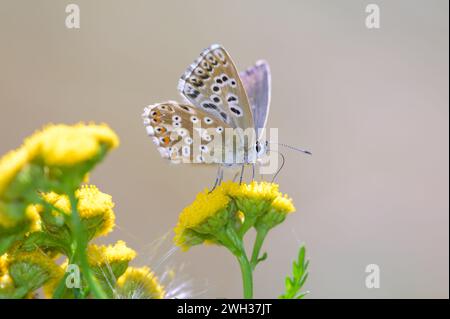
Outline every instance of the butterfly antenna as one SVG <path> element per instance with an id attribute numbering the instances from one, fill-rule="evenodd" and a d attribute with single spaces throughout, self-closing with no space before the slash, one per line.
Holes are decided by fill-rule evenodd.
<path id="1" fill-rule="evenodd" d="M 295 147 L 292 146 L 287 144 L 281 143 L 276 143 L 270 142 L 270 144 L 277 144 L 277 145 L 285 147 L 289 149 L 303 153 L 308 155 L 312 155 L 312 153 L 310 151 L 303 149 Z"/>
<path id="2" fill-rule="evenodd" d="M 279 154 L 282 160 L 282 162 L 276 173 L 274 175 L 272 179 L 272 183 L 273 183 L 280 172 L 283 168 L 285 164 L 285 158 L 284 154 L 276 150 L 271 150 L 269 151 L 273 151 Z"/>

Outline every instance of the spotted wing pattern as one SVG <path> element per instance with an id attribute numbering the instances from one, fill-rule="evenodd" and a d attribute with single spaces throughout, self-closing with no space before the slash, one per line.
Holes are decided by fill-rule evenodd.
<path id="1" fill-rule="evenodd" d="M 226 128 L 231 128 L 228 124 L 218 118 L 215 118 L 202 110 L 187 104 L 180 104 L 174 101 L 169 101 L 148 106 L 144 110 L 143 119 L 147 132 L 152 138 L 161 156 L 170 160 L 175 163 L 187 162 L 192 163 L 198 163 L 211 162 L 220 163 L 223 161 L 223 154 L 220 153 L 222 149 L 216 149 L 217 137 L 223 139 Z"/>
<path id="2" fill-rule="evenodd" d="M 190 65 L 179 81 L 178 89 L 183 96 L 191 103 L 214 118 L 220 119 L 225 123 L 234 128 L 254 128 L 253 118 L 250 104 L 238 72 L 230 56 L 221 45 L 213 45 L 203 51 L 193 64 Z"/>

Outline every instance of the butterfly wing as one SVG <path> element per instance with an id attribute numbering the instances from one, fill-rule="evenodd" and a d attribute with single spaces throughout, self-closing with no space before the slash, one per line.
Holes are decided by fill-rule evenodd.
<path id="1" fill-rule="evenodd" d="M 265 128 L 268 116 L 270 104 L 271 86 L 271 75 L 269 66 L 266 61 L 260 60 L 255 65 L 240 73 L 240 76 L 251 105 L 254 123 L 256 129 L 261 129 Z"/>
<path id="2" fill-rule="evenodd" d="M 175 163 L 185 162 L 194 163 L 202 163 L 206 162 L 210 163 L 223 161 L 222 147 L 215 150 L 214 158 L 210 155 L 216 146 L 217 138 L 224 139 L 225 129 L 231 127 L 223 121 L 210 115 L 202 110 L 187 104 L 182 104 L 172 101 L 147 106 L 144 110 L 143 119 L 148 135 L 152 136 L 153 141 L 162 157 L 169 159 Z"/>
<path id="3" fill-rule="evenodd" d="M 190 103 L 214 117 L 220 119 L 231 127 L 245 129 L 250 128 L 254 128 L 253 118 L 250 104 L 243 85 L 237 70 L 230 56 L 222 46 L 218 45 L 213 45 L 203 51 L 193 64 L 190 65 L 179 81 L 178 88 L 180 92 Z"/>

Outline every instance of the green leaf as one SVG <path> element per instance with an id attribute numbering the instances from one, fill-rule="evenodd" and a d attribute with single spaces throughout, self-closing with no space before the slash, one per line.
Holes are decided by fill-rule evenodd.
<path id="1" fill-rule="evenodd" d="M 278 297 L 281 299 L 302 299 L 309 292 L 301 292 L 301 288 L 302 289 L 308 277 L 308 273 L 307 270 L 309 265 L 309 261 L 305 259 L 306 253 L 306 248 L 302 245 L 299 250 L 297 261 L 293 261 L 292 273 L 292 277 L 287 276 L 285 280 L 285 293 Z"/>

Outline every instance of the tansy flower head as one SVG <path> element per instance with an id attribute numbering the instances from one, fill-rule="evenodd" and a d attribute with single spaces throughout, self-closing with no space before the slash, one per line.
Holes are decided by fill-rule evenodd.
<path id="1" fill-rule="evenodd" d="M 96 186 L 93 185 L 83 186 L 75 192 L 75 196 L 78 200 L 78 212 L 89 233 L 89 238 L 101 236 L 108 234 L 114 227 L 115 216 L 113 210 L 114 204 L 110 195 L 100 192 Z M 58 209 L 67 214 L 70 214 L 70 205 L 69 198 L 65 195 L 60 195 L 53 192 L 41 194 L 45 201 L 54 206 Z M 54 210 L 54 214 L 58 215 L 58 212 Z"/>
<path id="2" fill-rule="evenodd" d="M 175 243 L 186 250 L 190 246 L 201 243 L 223 227 L 228 222 L 229 216 L 228 207 L 231 199 L 224 193 L 222 188 L 218 188 L 211 192 L 205 190 L 198 194 L 194 202 L 183 210 L 179 216 L 178 224 L 175 228 Z"/>
<path id="3" fill-rule="evenodd" d="M 255 223 L 255 227 L 258 228 L 263 227 L 261 228 L 269 229 L 274 227 L 284 221 L 287 215 L 295 211 L 295 208 L 292 202 L 292 199 L 285 195 L 283 196 L 279 196 L 273 200 L 269 209 L 266 213 L 258 217 Z"/>
<path id="4" fill-rule="evenodd" d="M 90 244 L 88 247 L 88 256 L 89 264 L 95 267 L 100 267 L 106 265 L 110 265 L 116 263 L 123 262 L 128 263 L 136 257 L 136 252 L 132 249 L 126 246 L 126 242 L 119 240 L 116 244 L 107 246 L 101 245 Z"/>
<path id="5" fill-rule="evenodd" d="M 23 148 L 18 149 L 10 152 L 0 158 L 0 199 L 1 199 L 8 186 L 16 176 L 22 169 L 23 167 L 27 165 L 29 159 L 29 155 L 27 151 Z"/>
<path id="6" fill-rule="evenodd" d="M 8 254 L 2 254 L 4 255 L 0 255 L 0 276 L 1 276 L 7 273 L 8 267 Z"/>
<path id="7" fill-rule="evenodd" d="M 117 280 L 116 297 L 118 298 L 141 299 L 163 299 L 166 293 L 163 286 L 160 284 L 158 279 L 152 271 L 147 267 L 133 268 L 135 267 L 128 267 L 124 274 Z"/>
<path id="8" fill-rule="evenodd" d="M 237 207 L 243 212 L 246 218 L 251 218 L 255 216 L 264 214 L 268 209 L 274 199 L 282 194 L 278 191 L 278 185 L 273 183 L 263 182 L 256 182 L 254 181 L 249 184 L 240 184 L 232 183 L 235 185 L 227 185 L 227 192 L 236 202 Z"/>
<path id="9" fill-rule="evenodd" d="M 295 208 L 293 204 L 292 199 L 287 196 L 288 195 L 282 195 L 284 196 L 279 196 L 275 198 L 271 205 L 272 208 L 276 211 L 281 214 L 288 214 L 294 212 L 295 212 Z"/>
<path id="10" fill-rule="evenodd" d="M 106 125 L 85 124 L 80 123 L 72 126 L 63 124 L 55 125 L 48 125 L 42 130 L 35 133 L 25 141 L 24 146 L 31 156 L 31 157 L 41 159 L 46 165 L 53 166 L 62 166 L 75 165 L 91 159 L 98 155 L 101 151 L 102 145 L 107 149 L 111 149 L 117 147 L 119 143 L 117 135 Z"/>
<path id="11" fill-rule="evenodd" d="M 250 199 L 265 200 L 270 201 L 280 195 L 279 188 L 277 184 L 265 182 L 259 182 L 253 181 L 249 184 L 241 184 L 231 183 L 234 185 L 230 185 L 229 181 L 227 186 L 223 185 L 227 190 L 230 196 L 237 197 L 246 197 Z"/>
<path id="12" fill-rule="evenodd" d="M 28 205 L 26 209 L 26 215 L 27 217 L 30 221 L 30 232 L 33 232 L 40 231 L 42 227 L 41 226 L 41 222 L 40 213 L 43 209 L 42 206 L 38 205 Z"/>
<path id="13" fill-rule="evenodd" d="M 266 222 L 268 230 L 285 219 L 286 214 L 295 210 L 291 200 L 287 196 L 280 193 L 278 184 L 263 182 L 252 182 L 248 184 L 240 184 L 233 182 L 224 182 L 211 192 L 205 191 L 197 195 L 195 201 L 181 212 L 175 231 L 175 236 L 174 240 L 176 244 L 186 250 L 191 246 L 202 243 L 218 243 L 223 245 L 232 246 L 222 235 L 226 227 L 232 227 L 241 238 L 248 229 L 256 225 L 260 226 Z"/>
<path id="14" fill-rule="evenodd" d="M 36 250 L 32 252 L 18 252 L 11 256 L 9 261 L 8 268 L 9 274 L 13 281 L 15 286 L 23 291 L 23 296 L 37 289 L 47 282 L 61 278 L 63 270 L 59 266 L 54 263 L 54 261 L 41 251 Z"/>

